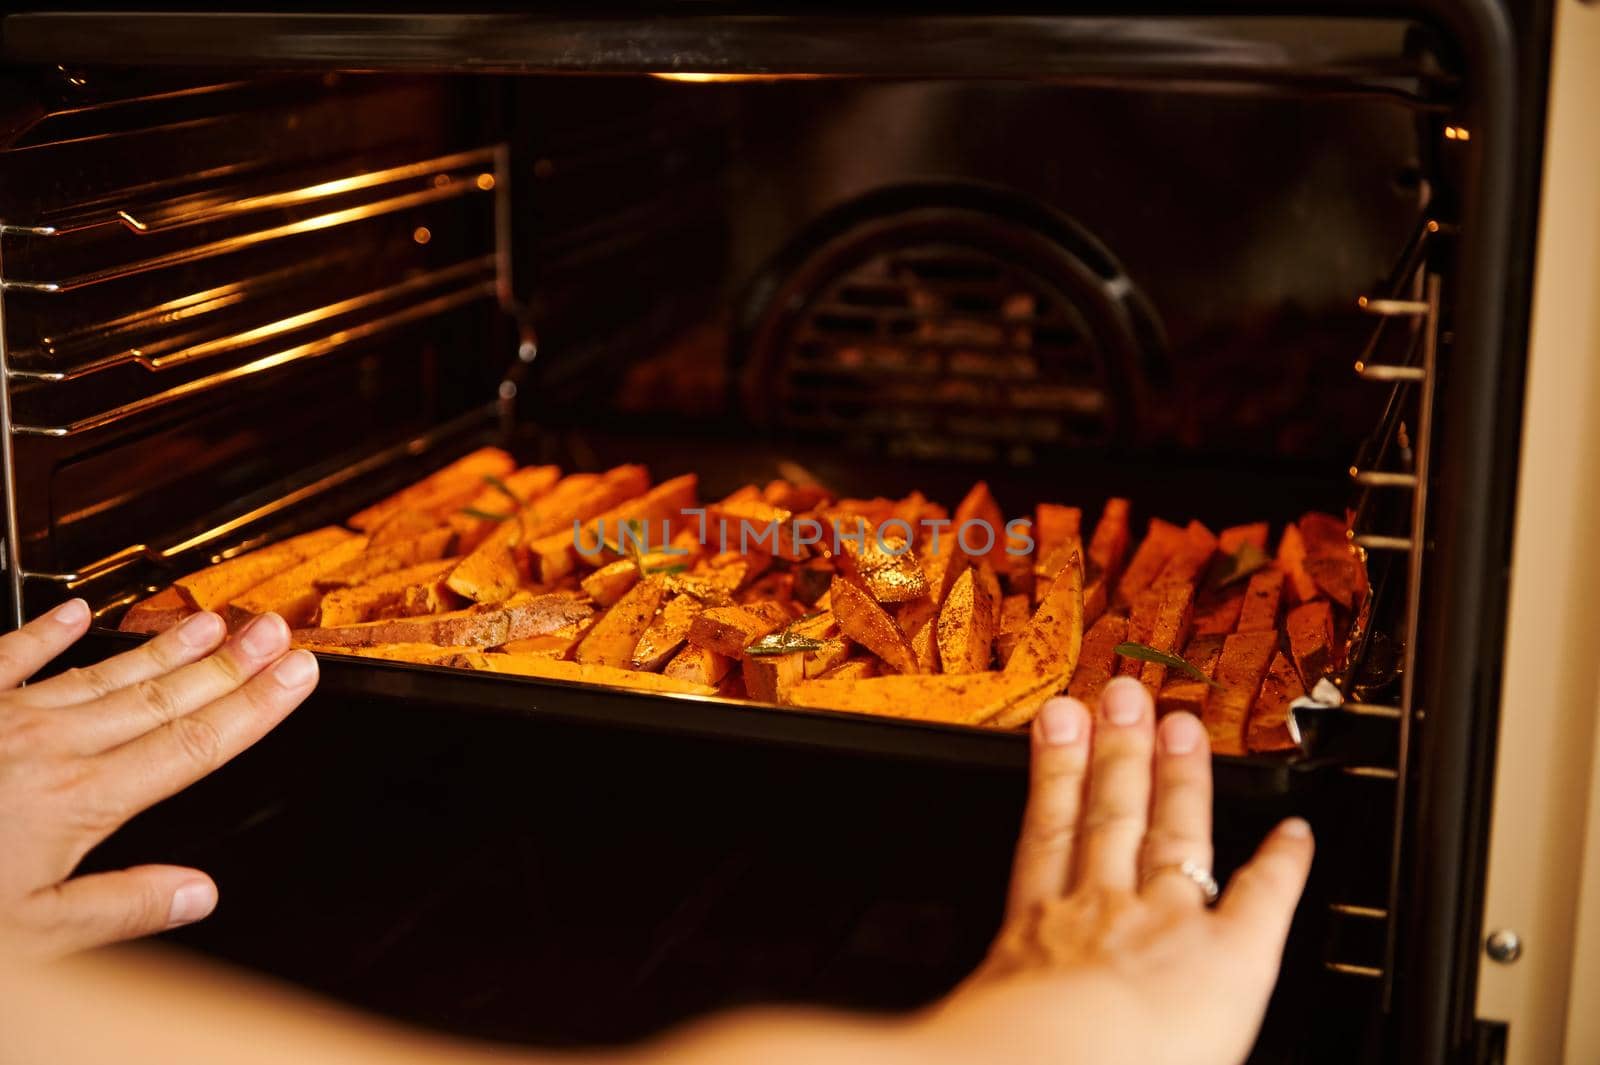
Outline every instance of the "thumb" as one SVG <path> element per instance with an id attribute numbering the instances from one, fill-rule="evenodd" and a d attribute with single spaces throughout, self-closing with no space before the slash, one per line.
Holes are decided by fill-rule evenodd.
<path id="1" fill-rule="evenodd" d="M 146 865 L 72 879 L 41 891 L 33 898 L 28 921 L 42 934 L 44 953 L 58 955 L 152 934 L 198 921 L 212 913 L 218 898 L 217 887 L 208 875 L 196 869 L 166 865 Z"/>
<path id="2" fill-rule="evenodd" d="M 1310 828 L 1303 819 L 1291 818 L 1281 823 L 1267 836 L 1250 861 L 1234 874 L 1218 907 L 1218 913 L 1229 930 L 1250 948 L 1276 959 L 1281 955 L 1292 919 L 1309 873 L 1314 849 Z"/>

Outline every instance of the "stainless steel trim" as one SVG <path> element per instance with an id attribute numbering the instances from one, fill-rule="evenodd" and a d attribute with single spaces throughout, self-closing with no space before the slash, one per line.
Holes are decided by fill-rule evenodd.
<path id="1" fill-rule="evenodd" d="M 1323 963 L 1326 970 L 1341 974 L 1359 976 L 1367 978 L 1381 979 L 1385 977 L 1385 970 L 1381 968 L 1338 962 L 1328 961 Z"/>
<path id="2" fill-rule="evenodd" d="M 1400 707 L 1354 702 L 1346 702 L 1339 707 L 1340 711 L 1359 716 L 1379 717 L 1398 720 L 1404 715 Z"/>
<path id="3" fill-rule="evenodd" d="M 1425 379 L 1424 371 L 1418 367 L 1378 364 L 1374 365 L 1358 361 L 1355 365 L 1356 372 L 1364 379 L 1383 382 L 1402 381 L 1420 381 Z"/>
<path id="4" fill-rule="evenodd" d="M 1377 487 L 1392 487 L 1415 488 L 1418 482 L 1415 474 L 1373 470 L 1361 470 L 1351 466 L 1350 473 L 1352 480 L 1359 484 Z"/>
<path id="5" fill-rule="evenodd" d="M 24 620 L 23 581 L 20 553 L 20 537 L 13 428 L 9 385 L 6 378 L 9 362 L 7 348 L 3 285 L 0 285 L 0 460 L 3 464 L 0 476 L 4 483 L 4 542 L 7 576 L 11 597 L 8 621 L 10 627 L 19 627 Z M 4 281 L 3 253 L 0 253 L 0 281 Z"/>
<path id="6" fill-rule="evenodd" d="M 1374 534 L 1361 534 L 1354 537 L 1352 542 L 1358 546 L 1369 549 L 1409 551 L 1413 548 L 1413 538 Z"/>
<path id="7" fill-rule="evenodd" d="M 1366 766 L 1345 766 L 1340 769 L 1344 774 L 1361 778 L 1394 781 L 1400 777 L 1398 770 L 1386 767 Z"/>
<path id="8" fill-rule="evenodd" d="M 1429 308 L 1426 301 L 1388 298 L 1371 298 L 1364 296 L 1358 298 L 1358 307 L 1369 313 L 1385 317 L 1420 317 L 1428 313 Z"/>
<path id="9" fill-rule="evenodd" d="M 1387 919 L 1389 913 L 1387 909 L 1348 903 L 1331 903 L 1328 908 L 1331 912 L 1345 916 L 1372 919 Z"/>

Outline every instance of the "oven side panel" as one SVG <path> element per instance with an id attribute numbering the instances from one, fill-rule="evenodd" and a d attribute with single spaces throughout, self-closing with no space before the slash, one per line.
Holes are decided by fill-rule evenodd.
<path id="1" fill-rule="evenodd" d="M 1575 933 L 1597 934 L 1592 922 L 1600 917 L 1593 824 L 1585 862 L 1583 816 L 1597 764 L 1595 726 L 1600 698 L 1592 642 L 1600 626 L 1600 560 L 1594 549 L 1600 533 L 1600 419 L 1600 226 L 1600 142 L 1595 139 L 1593 104 L 1600 95 L 1600 10 L 1579 0 L 1565 0 L 1557 6 L 1514 546 L 1483 932 L 1513 931 L 1522 943 L 1522 956 L 1508 963 L 1484 960 L 1476 993 L 1480 1018 L 1508 1023 L 1508 1063 L 1586 1062 L 1600 1059 L 1600 1033 L 1593 1011 L 1593 972 L 1585 1010 Z M 1585 891 L 1587 928 L 1577 918 Z M 1563 1029 L 1571 1033 L 1563 1055 Z"/>

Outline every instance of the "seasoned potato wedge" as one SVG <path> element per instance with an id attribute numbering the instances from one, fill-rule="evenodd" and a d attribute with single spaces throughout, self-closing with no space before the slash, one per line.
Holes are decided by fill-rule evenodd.
<path id="1" fill-rule="evenodd" d="M 174 582 L 174 587 L 195 609 L 218 611 L 253 588 L 340 543 L 355 538 L 355 534 L 339 527 L 325 527 L 239 556 L 180 578 Z"/>
<path id="2" fill-rule="evenodd" d="M 120 631 L 153 634 L 164 631 L 196 610 L 183 596 L 176 587 L 171 587 L 132 605 L 125 613 L 119 625 Z"/>
<path id="3" fill-rule="evenodd" d="M 841 573 L 836 575 L 830 588 L 830 606 L 841 630 L 849 638 L 882 658 L 890 669 L 900 673 L 917 673 L 920 666 L 916 653 L 896 623 L 859 580 L 851 575 Z"/>
<path id="4" fill-rule="evenodd" d="M 515 460 L 501 449 L 489 447 L 473 452 L 399 492 L 351 516 L 349 526 L 361 531 L 370 530 L 397 512 L 410 509 L 430 513 L 442 518 L 468 503 L 485 487 L 485 477 L 505 477 L 515 469 Z"/>

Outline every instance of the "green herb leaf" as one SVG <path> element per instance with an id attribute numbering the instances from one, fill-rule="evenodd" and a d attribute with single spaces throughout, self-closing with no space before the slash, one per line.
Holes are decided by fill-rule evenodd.
<path id="1" fill-rule="evenodd" d="M 523 506 L 524 502 L 510 486 L 501 478 L 492 474 L 484 474 L 483 479 L 487 484 L 499 491 L 519 507 Z"/>
<path id="2" fill-rule="evenodd" d="M 1128 641 L 1118 645 L 1113 649 L 1116 654 L 1137 660 L 1155 663 L 1179 670 L 1192 677 L 1220 690 L 1222 686 L 1207 676 L 1200 670 L 1184 659 L 1139 642 Z"/>
<path id="3" fill-rule="evenodd" d="M 780 655 L 821 650 L 824 646 L 823 642 L 786 630 L 761 637 L 745 649 L 746 655 L 767 656 Z"/>
<path id="4" fill-rule="evenodd" d="M 480 520 L 500 522 L 512 519 L 515 515 L 482 510 L 474 507 L 465 507 L 460 509 L 460 513 Z"/>
<path id="5" fill-rule="evenodd" d="M 659 574 L 664 575 L 676 574 L 685 572 L 690 568 L 685 564 L 680 563 L 676 564 L 666 564 L 647 567 L 646 573 L 653 575 Z"/>
<path id="6" fill-rule="evenodd" d="M 1224 587 L 1245 579 L 1268 564 L 1270 560 L 1263 550 L 1252 543 L 1245 543 L 1234 554 L 1222 556 L 1213 572 L 1213 582 L 1216 587 Z"/>

